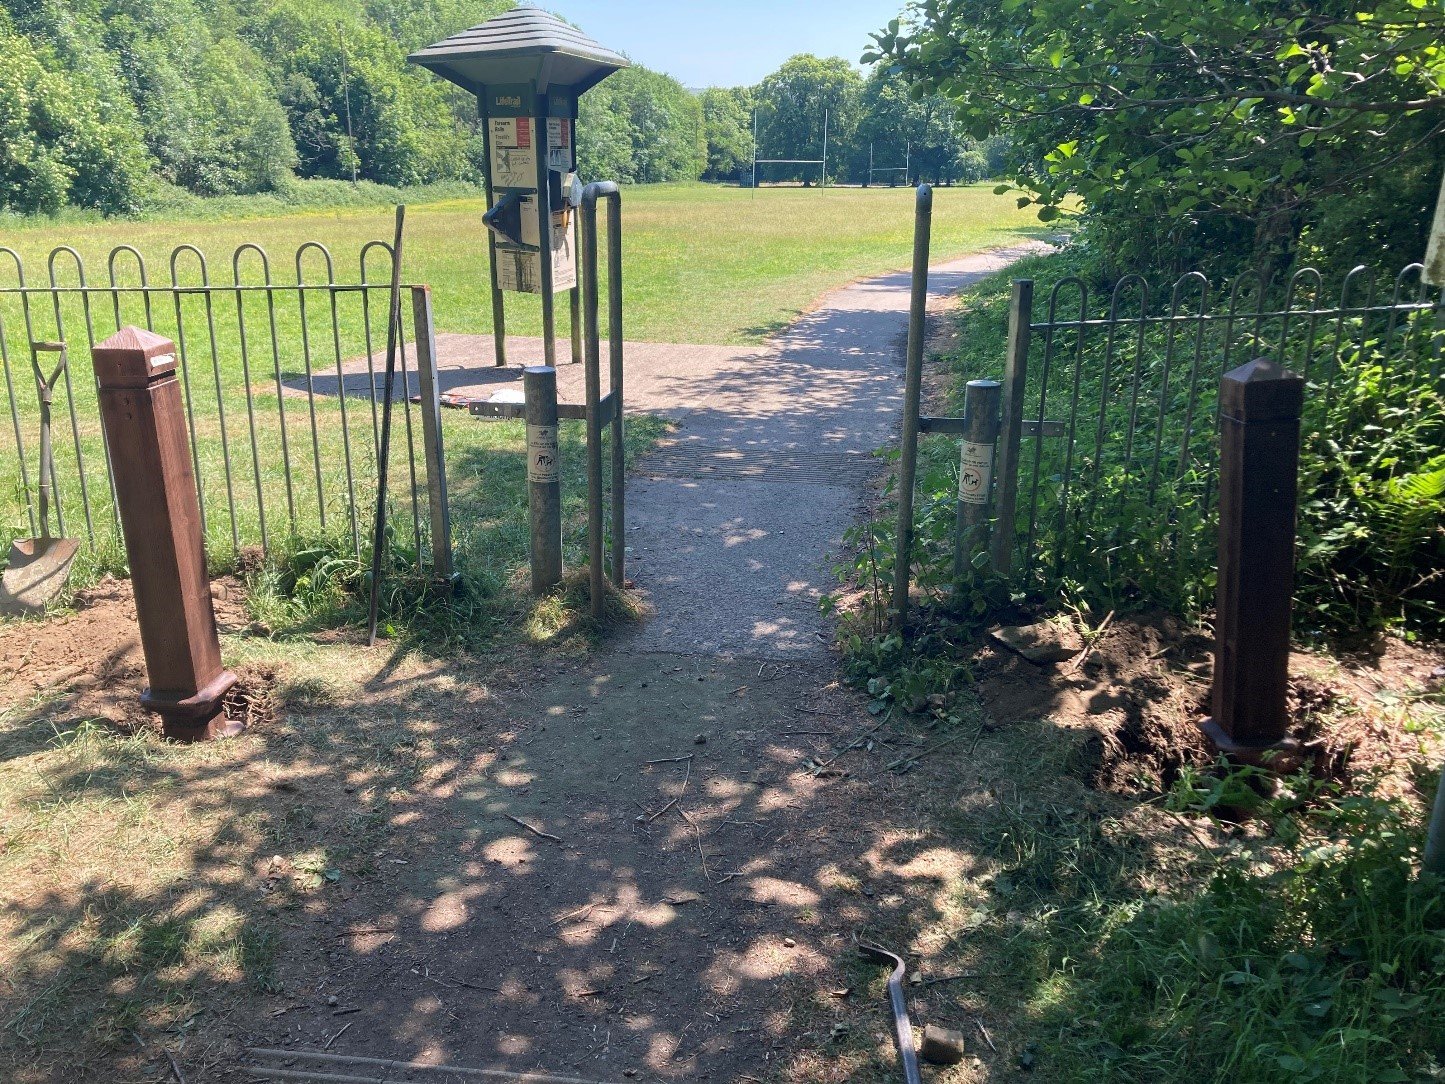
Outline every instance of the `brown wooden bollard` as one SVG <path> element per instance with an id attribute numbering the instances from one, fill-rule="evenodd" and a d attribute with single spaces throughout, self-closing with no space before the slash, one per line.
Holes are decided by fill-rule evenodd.
<path id="1" fill-rule="evenodd" d="M 165 735 L 186 741 L 238 734 L 242 724 L 219 716 L 223 698 L 238 678 L 223 667 L 207 572 L 199 508 L 173 342 L 154 333 L 128 326 L 91 350 L 150 685 L 141 695 L 141 704 L 160 715 Z"/>
<path id="2" fill-rule="evenodd" d="M 1201 726 L 1218 749 L 1232 759 L 1251 764 L 1294 746 L 1288 737 L 1287 687 L 1294 570 L 1300 428 L 1304 379 L 1268 359 L 1258 359 L 1224 374 L 1220 388 L 1221 435 L 1216 650 L 1211 716 Z"/>

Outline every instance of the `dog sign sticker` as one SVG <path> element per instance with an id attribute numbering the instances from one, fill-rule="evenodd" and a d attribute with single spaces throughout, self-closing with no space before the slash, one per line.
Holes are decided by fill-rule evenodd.
<path id="1" fill-rule="evenodd" d="M 988 503 L 993 461 L 994 445 L 964 442 L 962 446 L 960 466 L 958 500 L 963 503 L 981 505 Z"/>

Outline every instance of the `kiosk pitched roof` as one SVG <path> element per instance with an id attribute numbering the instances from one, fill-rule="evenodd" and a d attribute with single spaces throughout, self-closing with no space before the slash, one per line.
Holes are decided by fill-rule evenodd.
<path id="1" fill-rule="evenodd" d="M 626 58 L 606 48 L 556 16 L 536 8 L 517 8 L 411 54 L 407 59 L 478 95 L 488 85 L 537 81 L 539 92 L 555 85 L 565 86 L 580 94 L 615 71 L 630 66 Z"/>

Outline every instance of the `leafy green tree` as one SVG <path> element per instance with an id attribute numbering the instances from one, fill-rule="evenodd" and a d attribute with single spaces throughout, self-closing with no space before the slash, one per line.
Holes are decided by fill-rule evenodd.
<path id="1" fill-rule="evenodd" d="M 583 175 L 591 179 L 615 179 L 633 184 L 696 179 L 703 170 L 706 150 L 702 135 L 701 108 L 697 97 L 671 77 L 635 65 L 614 74 L 582 97 L 579 110 L 578 139 L 579 164 Z"/>
<path id="2" fill-rule="evenodd" d="M 1100 249 L 1122 262 L 1250 259 L 1267 274 L 1276 274 L 1317 236 L 1333 243 L 1312 253 L 1343 263 L 1378 258 L 1380 241 L 1398 248 L 1397 261 L 1418 256 L 1445 149 L 1445 7 L 1435 0 L 1161 0 L 1145 6 L 1124 0 L 926 0 L 913 6 L 911 22 L 890 24 L 864 61 L 887 60 L 926 93 L 942 93 L 957 103 L 960 119 L 980 138 L 1008 125 L 1020 150 L 1013 180 L 1045 220 L 1057 217 L 1071 196 L 1081 196 Z"/>
<path id="3" fill-rule="evenodd" d="M 406 64 L 404 53 L 394 39 L 347 4 L 296 0 L 278 0 L 247 25 L 246 33 L 270 62 L 289 121 L 304 176 L 348 178 L 353 161 L 361 178 L 387 184 L 406 185 L 473 175 L 479 157 L 473 136 L 458 126 L 438 79 Z"/>
<path id="4" fill-rule="evenodd" d="M 860 117 L 863 80 L 857 69 L 846 60 L 801 54 L 789 59 L 776 71 L 765 77 L 756 89 L 760 158 L 818 159 L 822 157 L 826 111 L 829 169 L 835 172 L 854 159 L 856 131 Z M 820 172 L 817 166 L 770 166 L 766 179 L 817 181 Z"/>
<path id="5" fill-rule="evenodd" d="M 0 207 L 19 213 L 53 213 L 68 203 L 116 214 L 136 207 L 149 165 L 140 137 L 140 125 L 128 100 L 120 98 L 114 113 L 102 112 L 100 97 L 82 73 L 64 72 L 55 53 L 18 34 L 6 13 L 0 11 Z"/>
<path id="6" fill-rule="evenodd" d="M 926 178 L 936 182 L 951 182 L 958 179 L 975 180 L 984 175 L 985 161 L 975 143 L 965 138 L 955 123 L 955 104 L 940 94 L 914 94 L 908 81 L 881 64 L 874 67 L 862 91 L 853 173 L 866 183 L 870 145 L 874 164 L 880 167 L 909 165 L 909 171 L 880 175 L 886 181 L 918 183 Z"/>
<path id="7" fill-rule="evenodd" d="M 701 120 L 706 150 L 706 165 L 703 176 L 712 180 L 734 179 L 739 170 L 751 162 L 753 149 L 752 119 L 753 93 L 750 88 L 709 88 L 700 95 Z"/>

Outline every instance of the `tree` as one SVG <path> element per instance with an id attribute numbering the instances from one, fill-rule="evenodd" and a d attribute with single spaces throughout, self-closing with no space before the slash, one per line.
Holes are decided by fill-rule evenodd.
<path id="1" fill-rule="evenodd" d="M 986 162 L 976 143 L 963 136 L 955 123 L 955 105 L 940 94 L 915 94 L 908 81 L 884 65 L 876 65 L 866 82 L 861 95 L 854 173 L 866 183 L 870 145 L 874 164 L 880 167 L 911 166 L 906 175 L 901 171 L 883 175 L 894 182 L 917 183 L 926 178 L 939 182 L 981 179 Z"/>
<path id="2" fill-rule="evenodd" d="M 1152 262 L 1166 250 L 1182 262 L 1235 257 L 1276 275 L 1313 236 L 1331 236 L 1343 246 L 1321 254 L 1343 263 L 1377 258 L 1380 239 L 1415 254 L 1439 176 L 1445 113 L 1445 10 L 1434 0 L 1161 0 L 1145 6 L 1122 0 L 926 0 L 912 8 L 912 22 L 890 24 L 865 60 L 887 60 L 926 93 L 942 92 L 957 103 L 961 119 L 981 138 L 1008 124 L 1021 151 L 1012 179 L 1045 220 L 1057 218 L 1071 195 L 1083 197 L 1089 227 L 1114 259 Z M 1349 231 L 1330 227 L 1340 214 L 1353 223 Z M 1359 200 L 1372 189 L 1385 198 Z"/>
<path id="3" fill-rule="evenodd" d="M 703 176 L 711 180 L 733 179 L 742 168 L 751 162 L 753 150 L 752 115 L 754 100 L 751 88 L 709 88 L 700 95 L 701 120 L 706 150 L 706 164 Z"/>
<path id="4" fill-rule="evenodd" d="M 863 86 L 862 77 L 854 66 L 841 58 L 823 59 L 804 54 L 791 57 L 775 72 L 765 77 L 756 89 L 760 158 L 821 159 L 826 111 L 829 166 L 838 173 L 837 164 L 846 164 L 852 156 Z M 820 175 L 818 166 L 770 166 L 769 179 L 797 179 L 810 183 Z"/>
<path id="5" fill-rule="evenodd" d="M 673 78 L 636 65 L 614 74 L 582 96 L 579 113 L 579 165 L 585 177 L 639 183 L 696 179 L 702 173 L 706 146 L 702 143 L 701 110 L 698 99 Z"/>
<path id="6" fill-rule="evenodd" d="M 65 73 L 53 51 L 36 47 L 16 30 L 6 14 L 0 11 L 0 208 L 19 213 L 54 213 L 67 204 L 96 208 L 109 214 L 134 210 L 150 164 L 140 137 L 140 125 L 127 100 L 111 114 L 102 112 L 99 95 L 82 73 Z"/>

